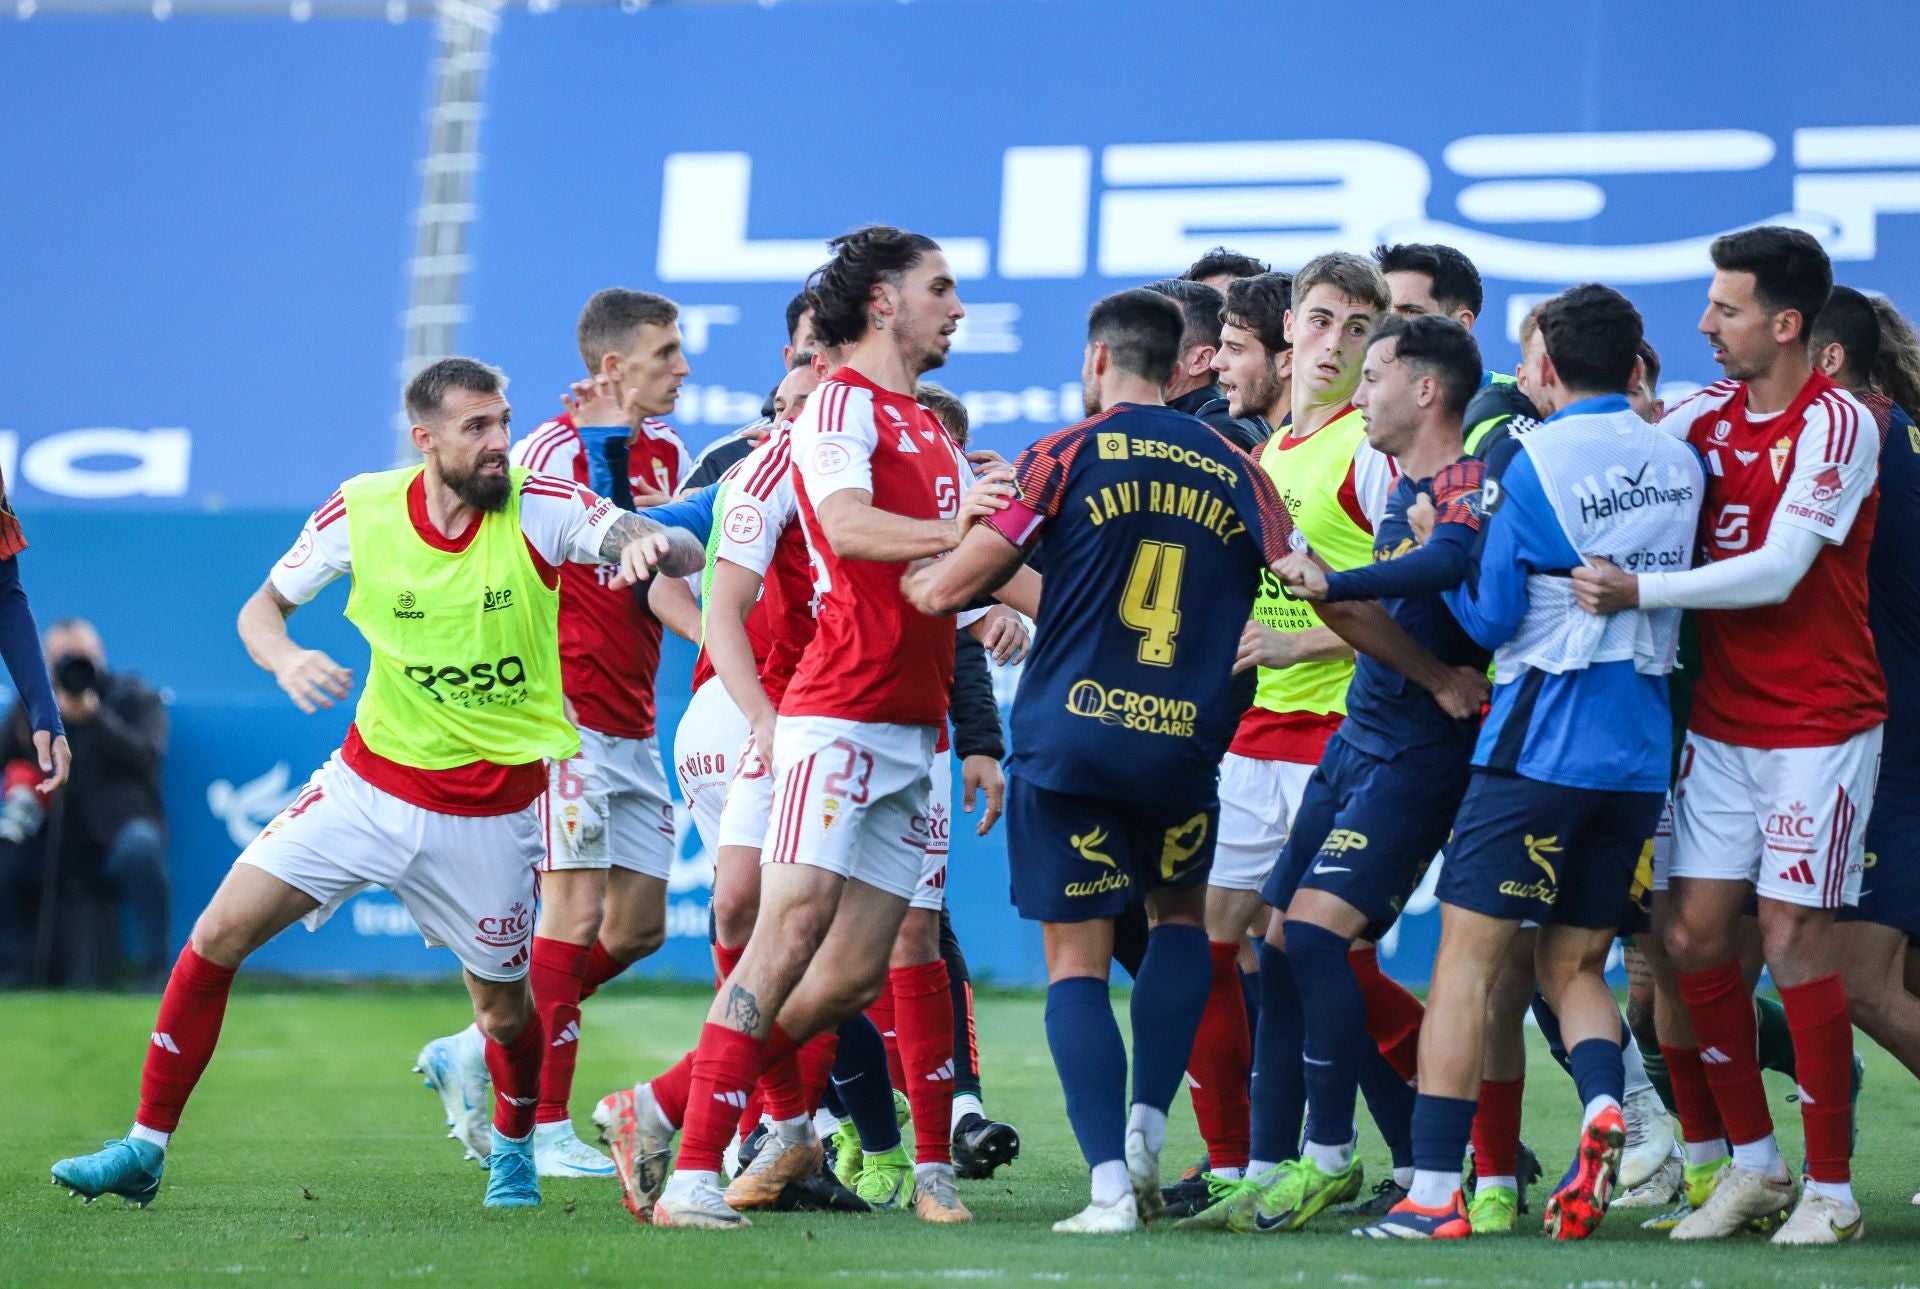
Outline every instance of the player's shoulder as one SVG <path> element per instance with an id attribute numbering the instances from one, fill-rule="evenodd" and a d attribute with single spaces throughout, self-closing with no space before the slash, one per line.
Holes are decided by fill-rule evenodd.
<path id="1" fill-rule="evenodd" d="M 581 438 L 569 415 L 565 414 L 542 423 L 511 448 L 509 456 L 513 462 L 530 470 L 546 473 L 558 473 L 571 468 L 572 456 L 580 450 Z"/>
<path id="2" fill-rule="evenodd" d="M 683 452 L 687 451 L 685 442 L 673 427 L 666 421 L 651 417 L 642 419 L 641 432 L 651 439 L 671 445 Z"/>
<path id="3" fill-rule="evenodd" d="M 789 480 L 792 461 L 792 434 L 788 426 L 781 426 L 731 467 L 725 476 L 733 491 L 743 493 L 763 501 L 771 498 Z"/>
<path id="4" fill-rule="evenodd" d="M 577 501 L 589 505 L 592 494 L 571 478 L 529 470 L 521 479 L 519 491 L 523 501 Z"/>
<path id="5" fill-rule="evenodd" d="M 332 492 L 325 501 L 312 512 L 310 523 L 317 530 L 324 530 L 345 517 L 346 505 L 343 485 Z"/>
<path id="6" fill-rule="evenodd" d="M 1477 458 L 1467 457 L 1443 467 L 1433 475 L 1432 488 L 1436 498 L 1468 493 L 1481 488 L 1489 469 L 1488 462 Z M 1399 487 L 1410 488 L 1415 482 L 1403 476 Z"/>
<path id="7" fill-rule="evenodd" d="M 1723 378 L 1693 392 L 1665 411 L 1659 423 L 1659 428 L 1677 438 L 1686 439 L 1695 425 L 1704 420 L 1722 413 L 1734 400 L 1742 390 L 1742 382 L 1729 378 Z"/>
<path id="8" fill-rule="evenodd" d="M 1877 453 L 1881 432 L 1870 408 L 1856 395 L 1835 384 L 1817 393 L 1809 402 L 1803 417 L 1802 435 L 1820 435 L 1827 447 L 1827 455 L 1831 460 L 1846 461 L 1869 449 Z"/>

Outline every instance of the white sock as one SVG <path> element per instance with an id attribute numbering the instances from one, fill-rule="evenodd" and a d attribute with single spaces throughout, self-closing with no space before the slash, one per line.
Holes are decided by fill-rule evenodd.
<path id="1" fill-rule="evenodd" d="M 1338 1173 L 1344 1171 L 1351 1163 L 1353 1155 L 1353 1146 L 1351 1142 L 1340 1145 L 1327 1145 L 1309 1140 L 1304 1145 L 1304 1155 L 1325 1173 Z"/>
<path id="2" fill-rule="evenodd" d="M 961 1122 L 969 1116 L 985 1117 L 983 1103 L 978 1095 L 971 1093 L 958 1093 L 953 1096 L 950 1124 L 956 1130 Z"/>
<path id="3" fill-rule="evenodd" d="M 536 1132 L 547 1134 L 572 1133 L 570 1118 L 546 1123 L 536 1123 Z"/>
<path id="4" fill-rule="evenodd" d="M 1395 1167 L 1392 1171 L 1392 1178 L 1395 1184 L 1404 1189 L 1410 1189 L 1415 1175 L 1415 1169 L 1411 1166 Z"/>
<path id="5" fill-rule="evenodd" d="M 1423 1169 L 1416 1169 L 1413 1183 L 1410 1189 L 1409 1200 L 1414 1204 L 1423 1208 L 1432 1209 L 1443 1207 L 1451 1203 L 1454 1196 L 1461 1189 L 1462 1177 L 1461 1172 L 1440 1172 Z"/>
<path id="6" fill-rule="evenodd" d="M 682 1169 L 675 1169 L 669 1176 L 662 1195 L 662 1200 L 687 1198 L 703 1183 L 717 1188 L 719 1177 L 717 1172 Z"/>
<path id="7" fill-rule="evenodd" d="M 1726 1138 L 1716 1138 L 1708 1141 L 1683 1143 L 1686 1163 L 1690 1165 L 1697 1166 L 1728 1158 L 1731 1151 Z"/>
<path id="8" fill-rule="evenodd" d="M 1610 1095 L 1604 1094 L 1593 1098 L 1584 1107 L 1582 1126 L 1583 1132 L 1606 1109 L 1620 1110 L 1620 1103 Z"/>
<path id="9" fill-rule="evenodd" d="M 915 1163 L 914 1170 L 916 1184 L 923 1184 L 932 1176 L 943 1173 L 950 1177 L 953 1173 L 953 1166 L 949 1163 Z"/>
<path id="10" fill-rule="evenodd" d="M 806 1144 L 815 1140 L 811 1117 L 804 1114 L 793 1118 L 773 1122 L 772 1129 L 782 1142 L 789 1144 Z"/>
<path id="11" fill-rule="evenodd" d="M 1257 1179 L 1262 1178 L 1278 1165 L 1275 1161 L 1251 1159 L 1245 1171 L 1244 1176 Z"/>
<path id="12" fill-rule="evenodd" d="M 157 1146 L 164 1152 L 168 1145 L 171 1133 L 148 1128 L 136 1121 L 127 1134 L 128 1139 L 144 1141 Z"/>
<path id="13" fill-rule="evenodd" d="M 1629 1037 L 1622 1045 L 1622 1059 L 1624 1071 L 1624 1093 L 1628 1100 L 1645 1091 L 1655 1090 L 1646 1070 L 1645 1062 L 1637 1041 Z"/>
<path id="14" fill-rule="evenodd" d="M 1759 1140 L 1744 1144 L 1735 1144 L 1732 1148 L 1732 1158 L 1735 1166 L 1776 1178 L 1786 1171 L 1774 1136 L 1769 1134 Z"/>
<path id="15" fill-rule="evenodd" d="M 515 1145 L 523 1145 L 531 1141 L 532 1132 L 520 1137 L 512 1137 L 502 1132 L 496 1126 L 492 1131 L 494 1136 L 500 1141 Z"/>
<path id="16" fill-rule="evenodd" d="M 812 1120 L 814 1129 L 816 1135 L 823 1138 L 831 1136 L 838 1130 L 842 1121 L 823 1107 L 815 1112 Z"/>
<path id="17" fill-rule="evenodd" d="M 1476 1190 L 1495 1188 L 1503 1188 L 1517 1192 L 1519 1188 L 1516 1176 L 1489 1175 L 1476 1177 Z"/>
<path id="18" fill-rule="evenodd" d="M 1210 1175 L 1225 1180 L 1239 1180 L 1245 1175 L 1244 1170 L 1236 1167 L 1227 1167 L 1216 1169 L 1209 1169 Z"/>
<path id="19" fill-rule="evenodd" d="M 1805 1192 L 1830 1198 L 1846 1203 L 1850 1206 L 1858 1207 L 1849 1182 L 1819 1182 L 1809 1178 L 1804 1183 Z"/>
<path id="20" fill-rule="evenodd" d="M 1112 1160 L 1094 1166 L 1091 1170 L 1091 1197 L 1094 1204 L 1110 1205 L 1118 1203 L 1131 1193 L 1131 1185 L 1124 1161 Z"/>
<path id="21" fill-rule="evenodd" d="M 1143 1134 L 1148 1151 L 1157 1156 L 1165 1142 L 1167 1118 L 1166 1112 L 1141 1103 L 1134 1103 L 1131 1107 L 1127 1129 L 1129 1134 L 1137 1131 Z"/>

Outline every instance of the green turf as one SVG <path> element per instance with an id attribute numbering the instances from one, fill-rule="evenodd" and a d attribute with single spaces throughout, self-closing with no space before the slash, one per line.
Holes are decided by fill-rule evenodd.
<path id="1" fill-rule="evenodd" d="M 1085 1175 L 1066 1125 L 1035 997 L 986 998 L 979 1013 L 991 1109 L 1020 1126 L 1027 1148 L 1021 1162 L 991 1182 L 962 1183 L 978 1221 L 969 1228 L 930 1229 L 904 1214 L 764 1216 L 742 1235 L 639 1229 L 622 1209 L 612 1182 L 548 1182 L 541 1210 L 483 1213 L 483 1175 L 443 1138 L 437 1101 L 407 1070 L 420 1043 L 464 1021 L 458 993 L 354 991 L 240 992 L 229 1010 L 222 1046 L 189 1111 L 157 1203 L 142 1212 L 110 1199 L 87 1208 L 46 1183 L 48 1164 L 127 1130 L 155 1000 L 135 997 L 0 996 L 5 1095 L 0 1135 L 0 1284 L 443 1283 L 494 1287 L 572 1283 L 709 1286 L 984 1281 L 1232 1285 L 1417 1282 L 1428 1285 L 1887 1285 L 1920 1275 L 1920 1213 L 1907 1202 L 1920 1178 L 1909 1144 L 1920 1139 L 1920 1093 L 1890 1059 L 1871 1049 L 1857 1180 L 1866 1207 L 1867 1243 L 1812 1253 L 1772 1249 L 1756 1238 L 1713 1247 L 1677 1246 L 1614 1219 L 1586 1245 L 1558 1246 L 1534 1234 L 1437 1246 L 1360 1244 L 1327 1218 L 1298 1236 L 1187 1236 L 1165 1231 L 1102 1239 L 1052 1236 L 1047 1225 L 1083 1204 Z M 597 1096 L 676 1055 L 695 1032 L 702 1004 L 697 994 L 652 997 L 627 989 L 587 1004 L 575 1109 L 584 1120 Z M 1556 1176 L 1575 1128 L 1571 1085 L 1541 1052 L 1532 1069 L 1527 1136 Z M 1172 1167 L 1197 1155 L 1197 1138 L 1182 1098 L 1166 1158 Z M 1798 1157 L 1797 1120 L 1778 1082 L 1769 1084 L 1788 1152 Z M 1385 1163 L 1376 1140 L 1361 1147 L 1369 1170 Z"/>

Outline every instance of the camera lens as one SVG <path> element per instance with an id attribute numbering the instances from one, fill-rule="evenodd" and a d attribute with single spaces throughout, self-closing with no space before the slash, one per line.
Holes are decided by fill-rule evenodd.
<path id="1" fill-rule="evenodd" d="M 92 659 L 79 655 L 67 655 L 56 660 L 52 669 L 54 681 L 58 688 L 67 694 L 77 696 L 95 688 L 98 680 L 98 670 Z"/>

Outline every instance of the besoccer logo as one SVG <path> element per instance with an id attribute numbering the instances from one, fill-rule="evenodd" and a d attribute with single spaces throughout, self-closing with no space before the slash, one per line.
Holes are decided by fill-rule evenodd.
<path id="1" fill-rule="evenodd" d="M 1127 436 L 1124 432 L 1102 432 L 1097 437 L 1097 449 L 1099 458 L 1105 460 L 1127 460 L 1129 456 L 1129 444 Z"/>

